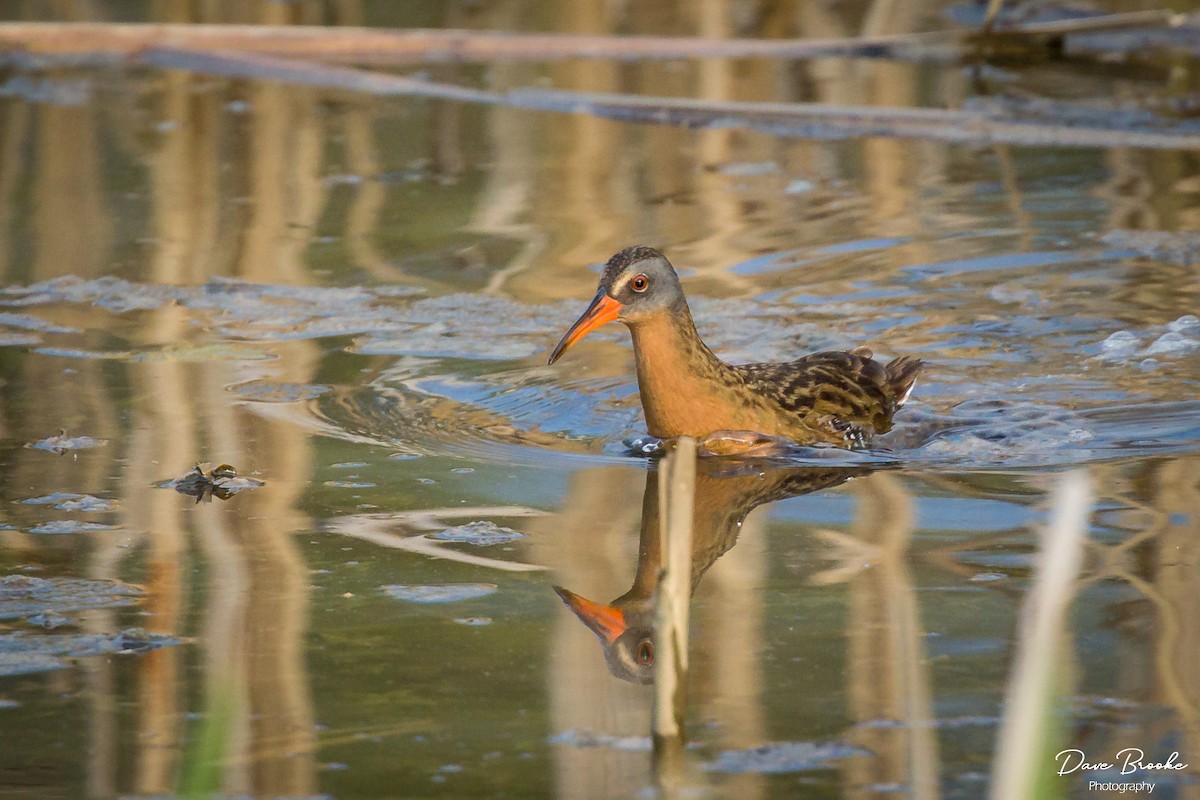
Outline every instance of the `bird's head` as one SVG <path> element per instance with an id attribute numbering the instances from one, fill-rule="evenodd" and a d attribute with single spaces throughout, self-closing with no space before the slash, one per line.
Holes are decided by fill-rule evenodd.
<path id="1" fill-rule="evenodd" d="M 616 319 L 628 325 L 635 325 L 650 317 L 686 309 L 682 288 L 675 270 L 665 256 L 655 249 L 644 246 L 634 246 L 623 250 L 611 257 L 605 266 L 596 295 L 582 316 L 575 322 L 555 348 L 549 359 L 550 364 L 555 363 L 565 351 L 592 331 Z"/>
<path id="2" fill-rule="evenodd" d="M 563 601 L 575 614 L 601 641 L 609 670 L 615 677 L 632 682 L 647 684 L 653 681 L 655 657 L 655 650 L 652 628 L 648 620 L 640 619 L 647 614 L 610 605 L 602 605 L 556 585 L 555 590 Z"/>

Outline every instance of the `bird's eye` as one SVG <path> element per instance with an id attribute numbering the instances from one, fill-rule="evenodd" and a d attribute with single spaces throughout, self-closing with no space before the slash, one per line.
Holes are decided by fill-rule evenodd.
<path id="1" fill-rule="evenodd" d="M 638 663 L 642 666 L 651 666 L 654 662 L 654 648 L 653 643 L 649 640 L 642 641 L 637 650 L 637 657 Z"/>
<path id="2" fill-rule="evenodd" d="M 645 274 L 638 274 L 631 281 L 632 288 L 637 292 L 643 292 L 648 288 L 649 280 Z"/>

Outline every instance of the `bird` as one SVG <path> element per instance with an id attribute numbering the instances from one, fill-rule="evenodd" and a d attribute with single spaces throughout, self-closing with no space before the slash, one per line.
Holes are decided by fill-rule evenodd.
<path id="1" fill-rule="evenodd" d="M 873 436 L 890 430 L 894 413 L 908 400 L 924 361 L 906 355 L 881 364 L 868 347 L 816 353 L 785 363 L 727 364 L 715 355 L 699 336 L 675 268 L 659 250 L 641 244 L 617 252 L 605 264 L 597 292 L 587 309 L 568 330 L 548 358 L 551 365 L 589 333 L 615 319 L 627 325 L 632 335 L 639 392 L 650 435 L 667 441 L 684 435 L 700 440 L 727 432 L 749 432 L 788 440 L 800 445 L 831 445 L 848 449 L 867 449 Z"/>
<path id="2" fill-rule="evenodd" d="M 864 467 L 815 467 L 783 466 L 767 461 L 728 461 L 721 459 L 700 459 L 697 464 L 694 500 L 690 587 L 692 593 L 707 570 L 737 542 L 743 520 L 758 505 L 826 489 L 868 472 Z M 629 590 L 606 605 L 560 586 L 553 587 L 561 600 L 600 641 L 610 674 L 632 683 L 652 683 L 656 653 L 653 628 L 655 592 L 663 566 L 659 525 L 659 470 L 648 469 L 642 505 L 638 560 L 635 575 Z"/>

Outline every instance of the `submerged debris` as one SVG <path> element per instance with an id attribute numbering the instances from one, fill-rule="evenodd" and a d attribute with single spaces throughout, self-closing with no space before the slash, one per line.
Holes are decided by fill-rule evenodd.
<path id="1" fill-rule="evenodd" d="M 206 474 L 203 468 L 206 464 L 199 464 L 178 478 L 158 484 L 159 488 L 174 488 L 177 492 L 195 497 L 197 503 L 210 502 L 214 496 L 225 501 L 239 492 L 264 486 L 265 482 L 257 479 L 238 476 L 236 469 L 228 464 L 219 465 Z"/>
<path id="2" fill-rule="evenodd" d="M 108 445 L 108 439 L 99 439 L 88 436 L 69 437 L 64 429 L 57 435 L 34 442 L 26 443 L 25 448 L 42 450 L 62 455 L 69 451 L 94 448 Z"/>

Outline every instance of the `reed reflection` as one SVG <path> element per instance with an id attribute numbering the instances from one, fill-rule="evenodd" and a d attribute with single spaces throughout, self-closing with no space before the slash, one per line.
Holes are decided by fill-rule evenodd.
<path id="1" fill-rule="evenodd" d="M 832 487 L 864 472 L 861 468 L 778 467 L 755 462 L 700 459 L 697 465 L 690 589 L 694 591 L 707 570 L 737 543 L 746 516 L 759 505 Z M 564 602 L 600 641 L 609 670 L 615 677 L 639 684 L 653 681 L 655 657 L 653 634 L 654 593 L 662 566 L 660 535 L 659 469 L 651 468 L 647 473 L 642 505 L 637 567 L 631 588 L 607 604 L 599 603 L 563 587 L 554 587 Z"/>

